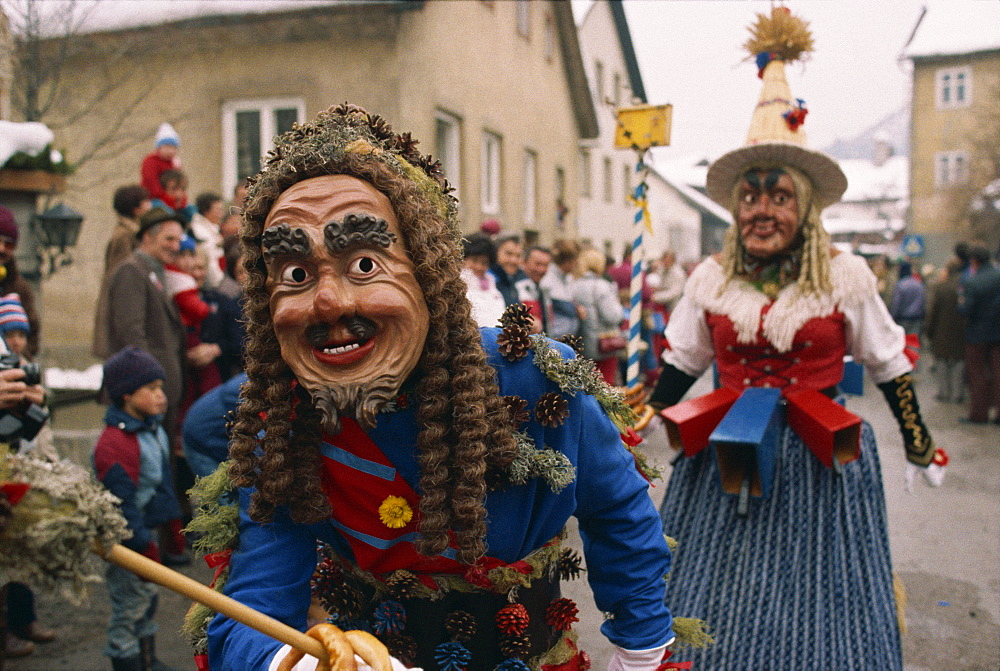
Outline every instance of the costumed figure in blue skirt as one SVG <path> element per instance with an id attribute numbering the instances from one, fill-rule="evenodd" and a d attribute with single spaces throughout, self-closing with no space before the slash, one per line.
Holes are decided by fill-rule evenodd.
<path id="1" fill-rule="evenodd" d="M 570 516 L 578 517 L 588 576 L 598 607 L 608 615 L 601 629 L 615 647 L 610 668 L 616 671 L 655 671 L 675 637 L 663 590 L 671 555 L 635 457 L 623 440 L 635 416 L 618 393 L 599 380 L 591 362 L 576 358 L 569 347 L 529 333 L 530 314 L 512 305 L 502 320 L 504 328 L 478 329 L 470 314 L 462 271 L 457 209 L 439 165 L 418 153 L 409 134 L 396 135 L 381 118 L 344 104 L 281 136 L 261 173 L 251 180 L 241 236 L 246 256 L 247 379 L 232 430 L 230 461 L 209 479 L 216 496 L 230 479 L 238 506 L 230 536 L 215 532 L 212 558 L 226 594 L 303 631 L 313 596 L 327 619 L 306 632 L 334 650 L 344 642 L 340 631 L 370 631 L 390 650 L 394 664 L 443 671 L 583 671 L 590 665 L 573 632 L 577 606 L 559 594 L 559 578 L 579 575 L 582 559 L 561 543 Z M 252 629 L 218 615 L 207 628 L 207 659 L 212 671 L 307 668 L 309 660 Z"/>
<path id="2" fill-rule="evenodd" d="M 723 252 L 703 261 L 692 273 L 666 330 L 669 349 L 650 404 L 662 410 L 672 439 L 683 443 L 660 510 L 665 528 L 680 543 L 666 594 L 672 608 L 705 620 L 714 629 L 715 645 L 683 655 L 699 668 L 782 671 L 813 669 L 902 669 L 902 660 L 881 473 L 872 429 L 831 399 L 837 396 L 847 354 L 865 366 L 899 420 L 909 470 L 938 485 L 943 474 L 943 451 L 937 450 L 920 416 L 902 329 L 893 322 L 878 294 L 875 279 L 863 258 L 834 250 L 820 220 L 821 209 L 840 199 L 848 181 L 834 159 L 807 148 L 802 126 L 806 104 L 791 97 L 783 66 L 812 47 L 806 24 L 780 6 L 769 16 L 760 15 L 747 46 L 758 59 L 764 86 L 745 146 L 714 161 L 707 174 L 707 194 L 734 214 Z M 721 388 L 707 396 L 677 404 L 714 360 Z"/>

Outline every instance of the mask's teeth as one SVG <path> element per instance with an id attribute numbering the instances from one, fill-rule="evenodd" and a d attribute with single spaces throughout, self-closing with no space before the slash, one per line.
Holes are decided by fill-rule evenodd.
<path id="1" fill-rule="evenodd" d="M 351 343 L 351 344 L 329 348 L 325 348 L 323 351 L 327 354 L 340 354 L 352 351 L 360 347 L 360 343 Z"/>

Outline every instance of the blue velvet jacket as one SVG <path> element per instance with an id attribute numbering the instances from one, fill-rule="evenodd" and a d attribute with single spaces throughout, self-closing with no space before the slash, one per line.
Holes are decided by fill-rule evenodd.
<path id="1" fill-rule="evenodd" d="M 538 447 L 552 448 L 566 455 L 577 470 L 574 482 L 556 494 L 540 479 L 489 494 L 485 502 L 488 513 L 487 554 L 508 563 L 516 562 L 557 536 L 571 516 L 577 517 L 586 560 L 587 575 L 598 609 L 613 614 L 600 628 L 611 642 L 626 649 L 641 650 L 662 646 L 673 638 L 671 614 L 664 603 L 664 575 L 669 571 L 670 557 L 659 517 L 647 492 L 648 483 L 636 470 L 633 457 L 624 447 L 618 431 L 592 396 L 580 393 L 569 397 L 569 418 L 559 427 L 547 428 L 533 421 L 524 428 Z M 247 514 L 250 491 L 240 491 L 240 543 L 231 560 L 231 570 L 225 593 L 300 630 L 304 630 L 310 598 L 310 579 L 316 564 L 316 539 L 324 540 L 350 559 L 350 550 L 340 532 L 329 522 L 307 525 L 294 524 L 280 509 L 271 524 L 251 522 Z M 220 615 L 209 625 L 209 654 L 212 671 L 265 669 L 281 643 Z M 412 487 L 419 490 L 415 440 L 418 429 L 412 408 L 378 416 L 377 426 L 368 434 Z M 518 395 L 532 408 L 542 394 L 559 389 L 533 363 L 533 352 L 519 362 L 508 362 L 496 352 L 497 329 L 481 329 L 490 364 L 496 369 L 501 395 Z M 552 342 L 566 358 L 573 356 L 568 347 Z"/>

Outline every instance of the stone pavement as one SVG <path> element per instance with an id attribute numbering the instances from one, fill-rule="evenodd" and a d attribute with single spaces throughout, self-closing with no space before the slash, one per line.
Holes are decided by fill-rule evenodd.
<path id="1" fill-rule="evenodd" d="M 906 583 L 908 632 L 903 638 L 906 671 L 998 671 L 1000 665 L 1000 425 L 972 426 L 958 423 L 965 407 L 935 402 L 933 381 L 917 383 L 924 416 L 938 444 L 947 448 L 952 460 L 943 487 L 931 490 L 920 482 L 912 493 L 905 492 L 902 482 L 905 463 L 898 429 L 879 391 L 869 384 L 865 396 L 851 400 L 847 407 L 872 423 L 878 438 L 885 480 L 892 550 L 896 569 Z M 60 628 L 60 639 L 39 648 L 32 656 L 6 662 L 7 671 L 97 671 L 111 668 L 101 653 L 109 608 L 104 584 L 96 586 L 87 605 L 76 607 L 43 595 L 39 597 L 42 622 Z M 158 645 L 160 659 L 179 669 L 194 669 L 189 650 L 178 631 L 189 602 L 161 588 Z M 602 619 L 594 607 L 584 578 L 565 585 L 564 594 L 576 600 L 581 609 L 580 642 L 590 652 L 596 670 L 605 670 L 610 647 L 598 630 Z M 669 472 L 668 462 L 672 455 L 662 434 L 653 437 L 644 445 L 649 455 Z M 211 577 L 211 571 L 200 561 L 182 572 L 206 583 Z M 657 504 L 662 497 L 665 483 L 659 483 L 650 492 Z M 708 383 L 703 378 L 690 393 L 706 392 Z"/>

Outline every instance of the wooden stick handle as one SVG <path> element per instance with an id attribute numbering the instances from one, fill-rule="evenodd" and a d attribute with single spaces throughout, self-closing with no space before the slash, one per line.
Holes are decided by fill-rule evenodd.
<path id="1" fill-rule="evenodd" d="M 320 642 L 289 626 L 204 585 L 186 576 L 119 544 L 115 544 L 107 551 L 97 547 L 95 551 L 106 560 L 143 578 L 167 588 L 228 617 L 317 658 L 325 662 L 328 657 L 326 650 Z"/>

